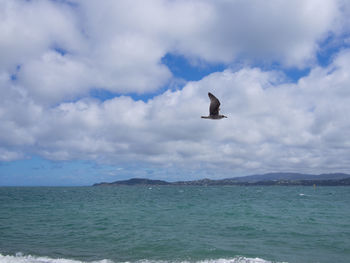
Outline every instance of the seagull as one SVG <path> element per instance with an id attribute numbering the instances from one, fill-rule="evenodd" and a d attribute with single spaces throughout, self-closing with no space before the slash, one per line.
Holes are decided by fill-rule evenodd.
<path id="1" fill-rule="evenodd" d="M 208 91 L 208 95 L 209 97 L 211 102 L 210 103 L 209 112 L 209 116 L 201 116 L 201 118 L 210 119 L 218 119 L 227 118 L 226 116 L 222 115 L 219 114 L 220 107 L 219 109 L 220 104 L 219 100 L 212 94 L 209 92 Z"/>

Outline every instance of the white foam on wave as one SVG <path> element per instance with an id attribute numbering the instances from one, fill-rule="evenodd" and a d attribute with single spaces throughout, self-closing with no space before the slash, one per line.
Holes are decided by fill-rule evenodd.
<path id="1" fill-rule="evenodd" d="M 18 253 L 14 256 L 8 255 L 4 255 L 0 254 L 0 263 L 84 263 L 84 261 L 75 260 L 62 258 L 55 258 L 57 259 L 46 257 L 39 257 L 28 255 L 23 255 L 22 253 Z M 105 259 L 103 260 L 97 261 L 93 261 L 90 263 L 113 263 L 113 261 Z"/>
<path id="2" fill-rule="evenodd" d="M 58 258 L 40 257 L 28 255 L 23 255 L 22 253 L 18 253 L 14 256 L 8 255 L 4 255 L 0 254 L 0 263 L 113 263 L 115 262 L 107 259 L 96 261 L 91 261 L 89 262 L 62 258 Z M 271 263 L 273 262 L 258 258 L 236 257 L 229 259 L 212 259 L 197 261 L 169 261 L 163 260 L 165 261 L 159 260 L 139 260 L 134 263 Z M 132 263 L 130 262 L 122 262 L 125 263 Z"/>

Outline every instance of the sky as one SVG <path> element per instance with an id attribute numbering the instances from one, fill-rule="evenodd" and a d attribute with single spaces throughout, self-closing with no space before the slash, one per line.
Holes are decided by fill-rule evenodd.
<path id="1" fill-rule="evenodd" d="M 350 2 L 345 0 L 267 0 L 147 0 L 0 0 L 0 186 L 53 186 L 90 185 L 97 182 L 110 182 L 138 177 L 171 181 L 226 178 L 271 172 L 329 173 L 334 172 L 350 173 Z M 208 91 L 218 97 L 221 103 L 221 113 L 229 117 L 221 120 L 206 120 L 199 117 L 208 114 L 209 102 Z"/>

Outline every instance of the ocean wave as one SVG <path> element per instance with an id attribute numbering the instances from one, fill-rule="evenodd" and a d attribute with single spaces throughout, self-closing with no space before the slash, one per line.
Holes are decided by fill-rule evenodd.
<path id="1" fill-rule="evenodd" d="M 238 256 L 233 258 L 227 259 L 211 259 L 196 261 L 170 261 L 142 260 L 135 262 L 138 263 L 170 263 L 168 262 L 175 263 L 287 263 L 285 262 L 275 262 L 266 260 L 259 258 L 250 258 Z"/>
<path id="2" fill-rule="evenodd" d="M 60 258 L 41 257 L 37 256 L 27 255 L 23 255 L 22 253 L 18 253 L 14 256 L 10 255 L 4 255 L 0 254 L 0 263 L 132 263 L 130 262 L 117 262 L 107 259 L 96 261 L 82 261 L 70 259 Z M 133 263 L 272 263 L 272 261 L 268 261 L 260 258 L 250 258 L 237 256 L 233 258 L 227 259 L 211 259 L 196 261 L 186 261 L 168 260 L 170 261 L 164 260 L 138 260 Z"/>

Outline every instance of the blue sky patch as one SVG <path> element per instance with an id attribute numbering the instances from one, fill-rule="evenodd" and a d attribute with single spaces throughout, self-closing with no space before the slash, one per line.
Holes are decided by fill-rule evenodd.
<path id="1" fill-rule="evenodd" d="M 171 53 L 167 53 L 162 59 L 162 63 L 166 65 L 172 73 L 174 77 L 183 79 L 187 81 L 197 81 L 201 79 L 211 73 L 223 71 L 227 67 L 223 64 L 211 64 L 203 62 L 199 62 L 197 66 L 196 64 L 192 63 L 185 57 L 181 55 L 176 55 Z"/>

